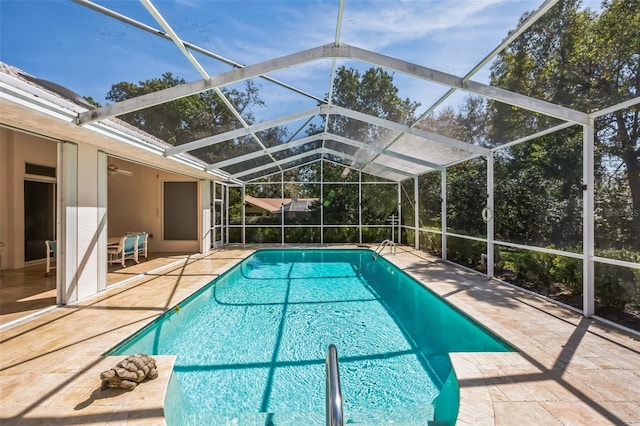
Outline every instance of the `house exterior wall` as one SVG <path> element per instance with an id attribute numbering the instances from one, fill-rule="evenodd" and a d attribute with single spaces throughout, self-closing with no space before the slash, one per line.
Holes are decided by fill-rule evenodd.
<path id="1" fill-rule="evenodd" d="M 176 182 L 180 181 L 193 182 L 198 181 L 200 189 L 203 184 L 195 179 L 147 167 L 134 163 L 114 159 L 108 161 L 120 168 L 133 172 L 131 176 L 115 175 L 108 178 L 108 202 L 107 206 L 108 222 L 108 237 L 118 237 L 124 235 L 129 231 L 144 231 L 150 234 L 148 242 L 148 250 L 154 252 L 201 252 L 200 242 L 202 238 L 203 209 L 198 209 L 198 231 L 199 239 L 191 241 L 163 241 L 163 182 Z M 198 206 L 202 205 L 202 190 L 199 190 Z"/>
<path id="2" fill-rule="evenodd" d="M 8 222 L 10 215 L 8 193 L 10 185 L 12 181 L 12 175 L 9 171 L 9 139 L 10 135 L 8 130 L 4 128 L 0 128 L 0 270 L 7 267 L 8 261 L 8 250 L 10 226 Z"/>
<path id="3" fill-rule="evenodd" d="M 154 235 L 149 240 L 149 250 L 163 252 L 199 252 L 203 248 L 203 216 L 210 210 L 202 204 L 204 185 L 199 180 L 127 162 L 125 168 L 133 172 L 133 176 L 106 177 L 107 155 L 94 145 L 61 142 L 6 128 L 0 128 L 0 240 L 3 244 L 0 253 L 0 268 L 5 269 L 20 269 L 26 266 L 24 258 L 24 178 L 41 180 L 25 174 L 25 163 L 31 163 L 56 168 L 57 179 L 47 178 L 41 179 L 57 184 L 58 190 L 58 235 L 60 255 L 56 273 L 58 277 L 58 303 L 67 304 L 90 297 L 106 288 L 106 242 L 108 236 L 124 235 L 128 231 L 142 230 Z M 192 181 L 199 184 L 198 211 L 198 241 L 162 241 L 162 194 L 163 182 Z"/>
<path id="4" fill-rule="evenodd" d="M 149 240 L 149 250 L 160 252 L 199 252 L 201 248 L 200 241 L 162 241 L 162 188 L 164 182 L 187 181 L 196 181 L 196 179 L 147 167 L 134 163 L 127 163 L 122 167 L 133 172 L 132 176 L 117 175 L 108 178 L 107 193 L 108 236 L 122 236 L 128 231 L 143 230 L 153 235 Z M 0 242 L 5 243 L 0 252 L 2 269 L 19 269 L 25 267 L 24 254 L 24 201 L 23 184 L 25 177 L 25 166 L 26 162 L 57 168 L 56 142 L 51 140 L 5 128 L 0 128 Z M 97 157 L 98 150 L 87 144 L 79 144 L 78 163 L 79 172 L 78 195 L 80 204 L 78 213 L 94 228 L 99 220 L 95 209 L 98 204 Z M 199 225 L 199 236 L 203 235 L 202 229 L 203 209 L 199 209 L 198 217 Z M 95 229 L 80 229 L 80 233 L 85 233 L 95 240 Z M 203 202 L 200 195 L 199 206 Z M 85 242 L 85 250 L 90 242 Z M 112 160 L 117 165 L 119 160 Z"/>
<path id="5" fill-rule="evenodd" d="M 2 269 L 17 269 L 25 267 L 24 254 L 24 192 L 25 166 L 26 162 L 55 168 L 57 160 L 57 142 L 5 128 L 0 128 L 0 242 L 5 243 L 0 252 Z"/>

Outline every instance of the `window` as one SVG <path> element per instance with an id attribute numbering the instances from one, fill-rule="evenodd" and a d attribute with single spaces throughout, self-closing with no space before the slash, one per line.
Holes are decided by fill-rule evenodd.
<path id="1" fill-rule="evenodd" d="M 197 182 L 164 182 L 164 203 L 163 207 L 164 229 L 163 240 L 198 240 L 198 224 L 197 193 Z"/>

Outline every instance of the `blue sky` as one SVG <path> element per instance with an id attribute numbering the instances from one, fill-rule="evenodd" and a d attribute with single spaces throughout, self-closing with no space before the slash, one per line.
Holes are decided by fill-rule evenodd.
<path id="1" fill-rule="evenodd" d="M 106 94 L 113 84 L 121 81 L 138 82 L 169 72 L 188 81 L 200 79 L 200 75 L 174 44 L 68 0 L 0 0 L 0 59 L 37 77 L 58 83 L 84 96 L 90 96 L 104 104 Z M 517 23 L 523 13 L 538 8 L 543 0 L 462 0 L 360 1 L 346 0 L 341 35 L 342 42 L 457 75 L 463 75 L 496 46 Z M 242 1 L 201 0 L 151 1 L 182 39 L 245 65 L 256 63 L 335 41 L 338 0 Z M 274 77 L 321 97 L 327 92 L 331 60 L 287 69 Z M 262 83 L 263 97 L 270 111 L 256 111 L 258 119 L 270 119 L 288 109 L 313 106 L 314 102 L 267 83 Z M 395 81 L 401 96 L 416 100 L 427 106 L 447 89 L 397 75 Z M 132 0 L 116 1 L 94 2 L 156 28 L 161 26 L 140 2 Z M 211 76 L 229 70 L 228 66 L 201 55 L 195 55 Z M 489 73 L 486 67 L 472 79 L 486 82 Z M 587 0 L 585 6 L 597 7 L 600 0 Z"/>

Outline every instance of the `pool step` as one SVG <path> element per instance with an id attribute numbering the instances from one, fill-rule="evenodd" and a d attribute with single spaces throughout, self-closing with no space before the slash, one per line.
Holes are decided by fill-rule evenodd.
<path id="1" fill-rule="evenodd" d="M 241 426 L 299 426 L 303 425 L 307 426 L 325 426 L 325 414 L 323 413 L 239 413 L 231 415 L 222 415 L 218 414 L 206 416 L 202 415 L 198 416 L 194 415 L 184 419 L 180 426 L 194 425 Z"/>
<path id="2" fill-rule="evenodd" d="M 202 425 L 207 424 L 225 426 L 320 426 L 326 425 L 325 412 L 320 413 L 241 413 L 230 415 L 223 415 L 217 414 L 206 416 L 188 415 L 181 420 L 181 425 Z M 423 409 L 405 410 L 379 410 L 363 412 L 344 412 L 344 425 L 373 426 L 391 425 L 396 426 L 445 426 L 446 423 L 437 422 L 433 420 L 433 410 L 431 406 Z"/>
<path id="3" fill-rule="evenodd" d="M 373 410 L 358 412 L 345 411 L 344 416 L 344 425 L 373 426 L 389 425 L 398 426 L 432 426 L 434 417 L 433 407 L 428 406 L 420 409 L 386 410 Z"/>

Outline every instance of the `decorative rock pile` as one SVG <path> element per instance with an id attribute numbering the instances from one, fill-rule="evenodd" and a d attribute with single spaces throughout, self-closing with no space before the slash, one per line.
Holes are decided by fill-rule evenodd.
<path id="1" fill-rule="evenodd" d="M 130 355 L 117 364 L 114 368 L 102 372 L 100 376 L 102 383 L 101 389 L 104 390 L 108 388 L 120 388 L 128 390 L 134 389 L 138 384 L 146 379 L 154 379 L 158 377 L 158 373 L 156 365 L 155 359 L 145 354 Z"/>

